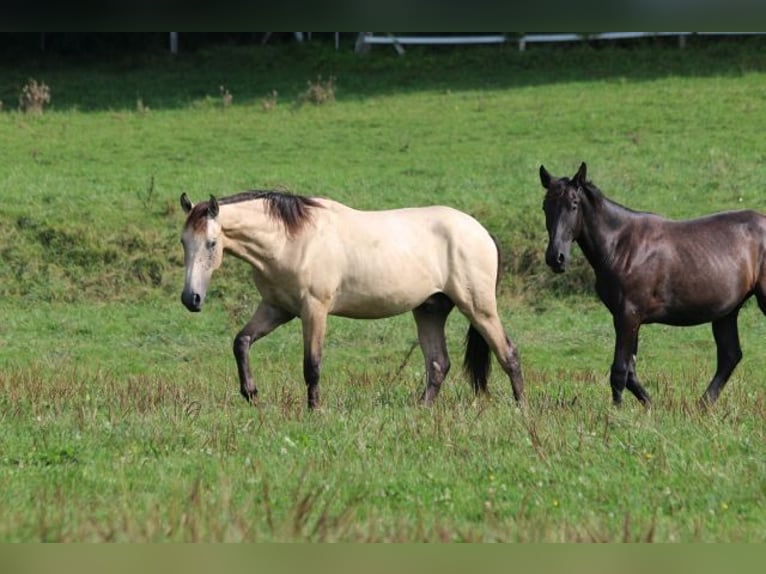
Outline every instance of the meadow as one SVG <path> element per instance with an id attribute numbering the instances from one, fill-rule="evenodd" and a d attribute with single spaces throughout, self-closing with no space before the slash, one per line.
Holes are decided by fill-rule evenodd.
<path id="1" fill-rule="evenodd" d="M 521 54 L 513 47 L 411 50 L 403 57 L 380 47 L 363 56 L 321 45 L 225 47 L 188 53 L 73 62 L 53 55 L 0 65 L 0 509 L 0 541 L 520 541 L 761 541 L 766 539 L 765 319 L 752 301 L 739 316 L 744 359 L 710 413 L 695 407 L 716 368 L 711 328 L 643 327 L 637 373 L 655 401 L 649 412 L 627 395 L 622 409 L 612 408 L 608 377 L 613 341 L 611 317 L 593 295 L 591 271 L 575 247 L 573 268 L 559 277 L 544 266 L 546 240 L 538 167 L 570 177 L 585 160 L 590 178 L 610 197 L 628 206 L 680 218 L 744 207 L 766 212 L 766 115 L 766 44 L 758 38 L 691 41 L 685 49 L 653 42 L 614 46 L 536 46 Z M 254 345 L 250 355 L 262 402 L 255 409 L 240 399 L 230 342 L 259 302 L 247 267 L 229 256 L 213 281 L 204 312 L 192 315 L 179 303 L 183 274 L 181 191 L 196 200 L 267 187 L 325 196 L 365 210 L 440 203 L 470 212 L 498 237 L 504 259 L 499 301 L 501 317 L 520 350 L 529 404 L 515 407 L 507 380 L 494 364 L 489 399 L 475 399 L 459 368 L 467 322 L 455 312 L 447 324 L 453 368 L 433 408 L 417 406 L 425 375 L 411 315 L 370 322 L 330 318 L 323 363 L 320 411 L 307 412 L 301 366 L 300 324 L 295 320 Z M 50 86 L 51 100 L 41 115 L 17 110 L 18 95 L 31 77 Z"/>

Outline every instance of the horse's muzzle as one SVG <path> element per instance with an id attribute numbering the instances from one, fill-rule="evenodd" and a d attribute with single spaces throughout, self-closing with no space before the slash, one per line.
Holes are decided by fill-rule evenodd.
<path id="1" fill-rule="evenodd" d="M 567 262 L 565 253 L 559 252 L 557 253 L 546 253 L 546 262 L 549 267 L 556 273 L 562 273 L 565 271 Z"/>
<path id="2" fill-rule="evenodd" d="M 182 302 L 187 309 L 192 312 L 200 312 L 202 307 L 202 297 L 198 293 L 194 293 L 183 291 L 181 297 Z"/>

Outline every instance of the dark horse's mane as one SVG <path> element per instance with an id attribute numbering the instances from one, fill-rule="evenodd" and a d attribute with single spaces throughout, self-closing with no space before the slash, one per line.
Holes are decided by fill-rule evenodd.
<path id="1" fill-rule="evenodd" d="M 584 190 L 586 190 L 595 201 L 602 205 L 605 205 L 612 209 L 615 214 L 614 210 L 621 211 L 627 214 L 642 215 L 640 214 L 656 215 L 652 213 L 633 209 L 618 202 L 608 197 L 591 181 L 585 181 L 582 185 Z"/>
<path id="2" fill-rule="evenodd" d="M 302 228 L 311 218 L 310 208 L 322 206 L 315 198 L 290 193 L 271 190 L 250 190 L 221 198 L 217 200 L 219 205 L 226 205 L 261 199 L 266 202 L 269 215 L 283 224 L 289 234 L 293 235 L 299 232 Z M 205 219 L 209 202 L 203 201 L 196 205 L 189 215 L 188 224 L 197 224 Z"/>

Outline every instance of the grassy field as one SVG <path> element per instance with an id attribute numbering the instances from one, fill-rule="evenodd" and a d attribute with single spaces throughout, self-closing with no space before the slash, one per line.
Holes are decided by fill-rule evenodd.
<path id="1" fill-rule="evenodd" d="M 606 194 L 629 206 L 682 218 L 742 206 L 766 212 L 766 146 L 762 137 L 766 87 L 766 47 L 760 37 L 675 47 L 638 44 L 630 48 L 535 48 L 521 54 L 511 48 L 411 51 L 403 59 L 382 48 L 363 57 L 318 45 L 219 49 L 178 56 L 74 63 L 54 58 L 2 65 L 0 75 L 0 408 L 0 541 L 761 541 L 766 538 L 765 319 L 753 303 L 739 316 L 744 359 L 712 413 L 694 408 L 716 366 L 710 326 L 682 329 L 650 325 L 642 330 L 639 374 L 656 403 L 647 413 L 630 397 L 620 411 L 612 408 L 607 376 L 613 342 L 610 317 L 591 292 L 592 277 L 580 253 L 568 274 L 555 276 L 544 266 L 545 233 L 537 169 L 542 162 L 554 175 L 571 174 L 586 160 L 590 177 Z M 230 341 L 259 301 L 246 266 L 229 257 L 215 277 L 204 313 L 192 315 L 179 303 L 183 272 L 178 196 L 185 190 L 194 201 L 245 189 L 270 187 L 326 196 L 366 209 L 442 203 L 466 210 L 498 236 L 505 257 L 499 311 L 520 349 L 529 401 L 523 412 L 513 406 L 508 382 L 495 368 L 489 400 L 476 400 L 455 367 L 433 409 L 415 406 L 425 380 L 411 316 L 375 321 L 330 320 L 323 367 L 321 411 L 307 413 L 301 370 L 300 325 L 294 321 L 255 345 L 250 353 L 263 404 L 251 409 L 239 397 Z M 50 85 L 51 103 L 40 116 L 16 111 L 19 92 L 30 77 Z M 450 353 L 457 366 L 467 322 L 455 313 L 448 323 Z"/>

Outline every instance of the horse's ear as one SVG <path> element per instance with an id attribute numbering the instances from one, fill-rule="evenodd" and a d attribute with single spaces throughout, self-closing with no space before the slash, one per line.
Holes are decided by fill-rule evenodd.
<path id="1" fill-rule="evenodd" d="M 541 164 L 539 171 L 540 179 L 541 183 L 544 188 L 548 189 L 552 178 L 548 171 Z"/>
<path id="2" fill-rule="evenodd" d="M 582 186 L 586 183 L 587 169 L 586 163 L 582 162 L 578 170 L 573 179 L 573 180 L 578 186 Z"/>
<path id="3" fill-rule="evenodd" d="M 208 204 L 207 215 L 209 218 L 213 219 L 217 217 L 219 212 L 219 205 L 215 197 L 211 193 L 210 199 Z"/>
<path id="4" fill-rule="evenodd" d="M 185 192 L 183 192 L 180 197 L 180 203 L 183 210 L 187 215 L 193 208 L 193 204 L 190 200 Z"/>

